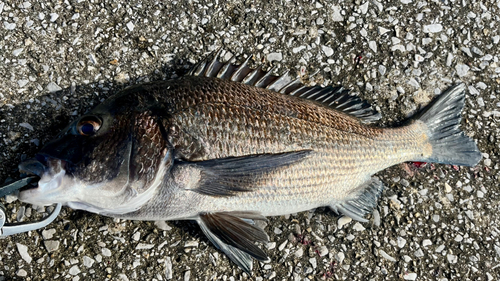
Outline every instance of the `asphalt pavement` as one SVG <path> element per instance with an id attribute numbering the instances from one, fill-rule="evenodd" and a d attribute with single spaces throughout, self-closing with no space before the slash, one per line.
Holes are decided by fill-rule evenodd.
<path id="1" fill-rule="evenodd" d="M 192 221 L 144 222 L 119 220 L 65 208 L 55 222 L 43 229 L 0 239 L 0 280 L 390 280 L 500 280 L 500 196 L 499 192 L 500 116 L 500 1 L 365 0 L 343 1 L 124 1 L 5 1 L 0 1 L 0 129 L 0 184 L 20 177 L 16 165 L 33 155 L 71 121 L 108 97 L 129 85 L 181 76 L 195 63 L 218 48 L 241 56 L 253 55 L 253 61 L 266 67 L 277 66 L 276 73 L 291 72 L 309 83 L 342 85 L 373 104 L 382 114 L 381 127 L 401 124 L 447 87 L 464 82 L 468 88 L 462 124 L 463 131 L 476 140 L 484 159 L 474 168 L 434 164 L 406 163 L 392 167 L 378 174 L 387 187 L 368 223 L 358 223 L 324 208 L 292 215 L 270 218 L 266 227 L 271 242 L 263 247 L 271 259 L 265 263 L 255 262 L 252 276 L 247 275 L 213 246 Z M 29 221 L 42 217 L 46 208 L 20 204 L 12 195 L 4 200 L 10 221 Z"/>

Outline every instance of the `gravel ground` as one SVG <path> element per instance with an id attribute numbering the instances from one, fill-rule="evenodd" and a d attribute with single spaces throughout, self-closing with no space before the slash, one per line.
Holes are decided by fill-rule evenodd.
<path id="1" fill-rule="evenodd" d="M 207 54 L 220 47 L 237 54 L 251 54 L 265 65 L 277 65 L 279 74 L 288 69 L 305 78 L 319 70 L 312 83 L 342 84 L 373 103 L 384 115 L 380 125 L 391 126 L 401 122 L 450 85 L 463 81 L 469 88 L 462 125 L 467 134 L 476 140 L 484 158 L 477 167 L 469 168 L 441 165 L 400 164 L 379 174 L 387 187 L 369 223 L 358 223 L 322 208 L 313 211 L 270 219 L 266 228 L 271 241 L 265 248 L 272 260 L 267 263 L 255 263 L 252 277 L 244 273 L 212 246 L 193 222 L 142 222 L 117 220 L 64 208 L 59 218 L 45 229 L 22 234 L 0 240 L 0 280 L 269 280 L 383 280 L 500 280 L 499 178 L 500 104 L 499 2 L 492 1 L 366 0 L 342 1 L 334 5 L 321 1 L 272 1 L 268 4 L 232 1 L 170 1 L 113 1 L 111 5 L 99 0 L 87 1 L 53 0 L 39 2 L 0 1 L 0 72 L 4 78 L 0 86 L 0 182 L 18 178 L 17 163 L 31 156 L 74 118 L 127 85 L 179 76 Z M 5 201 L 10 221 L 28 221 L 42 216 L 43 208 L 23 205 L 8 196 Z"/>

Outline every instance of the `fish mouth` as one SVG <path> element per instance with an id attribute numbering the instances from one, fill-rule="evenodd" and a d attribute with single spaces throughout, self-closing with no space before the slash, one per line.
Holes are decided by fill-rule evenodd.
<path id="1" fill-rule="evenodd" d="M 38 188 L 40 182 L 42 178 L 47 177 L 52 177 L 57 174 L 60 174 L 60 172 L 66 170 L 67 163 L 64 160 L 52 158 L 41 154 L 36 154 L 35 158 L 29 159 L 19 164 L 18 169 L 22 176 L 34 176 L 35 178 L 32 182 L 19 190 L 24 191 Z"/>

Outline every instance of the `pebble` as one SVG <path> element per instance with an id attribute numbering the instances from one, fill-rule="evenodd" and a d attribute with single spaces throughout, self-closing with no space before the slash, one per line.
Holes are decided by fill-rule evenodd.
<path id="1" fill-rule="evenodd" d="M 342 217 L 338 219 L 338 228 L 340 229 L 345 225 L 351 222 L 352 220 L 353 219 L 347 216 L 342 216 Z"/>
<path id="2" fill-rule="evenodd" d="M 78 266 L 79 265 L 76 265 L 72 266 L 69 270 L 69 274 L 73 275 L 73 276 L 77 275 L 81 272 Z"/>
<path id="3" fill-rule="evenodd" d="M 380 27 L 380 25 L 377 29 L 379 35 L 382 35 L 390 31 L 390 30 L 383 27 Z"/>
<path id="4" fill-rule="evenodd" d="M 364 228 L 359 222 L 356 222 L 353 227 L 354 230 L 359 231 L 363 231 L 365 230 L 365 226 Z"/>
<path id="5" fill-rule="evenodd" d="M 26 270 L 22 269 L 19 269 L 16 273 L 16 275 L 22 277 L 26 277 L 27 275 L 27 274 Z"/>
<path id="6" fill-rule="evenodd" d="M 315 257 L 311 258 L 310 257 L 309 261 L 313 268 L 314 269 L 318 268 L 317 267 L 317 261 Z"/>
<path id="7" fill-rule="evenodd" d="M 302 257 L 303 255 L 303 250 L 300 246 L 295 252 L 294 255 L 298 258 Z"/>
<path id="8" fill-rule="evenodd" d="M 7 30 L 14 30 L 16 27 L 16 23 L 14 23 L 4 22 L 4 28 Z"/>
<path id="9" fill-rule="evenodd" d="M 284 249 L 288 242 L 288 240 L 286 240 L 281 244 L 279 245 L 278 250 L 281 251 Z"/>
<path id="10" fill-rule="evenodd" d="M 332 56 L 334 52 L 332 48 L 324 45 L 323 44 L 322 49 L 323 51 L 327 57 L 328 57 Z"/>
<path id="11" fill-rule="evenodd" d="M 24 122 L 22 123 L 20 123 L 19 126 L 27 129 L 31 131 L 35 131 L 34 130 L 33 126 L 28 123 Z"/>
<path id="12" fill-rule="evenodd" d="M 16 49 L 12 52 L 13 56 L 17 56 L 16 57 L 21 54 L 24 49 L 25 48 L 19 48 L 17 49 Z"/>
<path id="13" fill-rule="evenodd" d="M 275 53 L 271 53 L 267 55 L 267 60 L 270 62 L 274 61 L 278 61 L 278 62 L 282 60 L 283 57 L 281 52 L 277 53 L 276 51 Z"/>
<path id="14" fill-rule="evenodd" d="M 139 241 L 140 239 L 141 233 L 138 231 L 136 232 L 132 235 L 132 239 L 135 241 Z"/>
<path id="15" fill-rule="evenodd" d="M 452 254 L 448 254 L 447 257 L 448 262 L 453 263 L 451 264 L 457 263 L 458 259 L 458 257 L 457 256 Z"/>
<path id="16" fill-rule="evenodd" d="M 422 247 L 426 247 L 431 245 L 433 244 L 431 240 L 429 239 L 424 239 L 422 242 Z"/>
<path id="17" fill-rule="evenodd" d="M 392 262 L 396 262 L 396 259 L 389 255 L 383 250 L 379 250 L 379 252 L 383 258 L 384 258 Z"/>
<path id="18" fill-rule="evenodd" d="M 382 75 L 380 76 L 384 76 L 386 72 L 386 67 L 383 65 L 379 65 L 378 69 L 380 74 Z"/>
<path id="19" fill-rule="evenodd" d="M 423 32 L 426 33 L 437 33 L 442 31 L 443 30 L 443 26 L 440 24 L 433 24 L 429 25 L 424 25 L 423 28 Z"/>
<path id="20" fill-rule="evenodd" d="M 192 241 L 187 241 L 184 246 L 185 247 L 198 247 L 199 243 L 199 242 L 195 240 L 190 240 Z"/>
<path id="21" fill-rule="evenodd" d="M 445 188 L 445 191 L 446 193 L 450 193 L 452 190 L 451 186 L 447 183 L 444 184 Z"/>
<path id="22" fill-rule="evenodd" d="M 55 83 L 53 82 L 49 82 L 47 86 L 47 90 L 51 93 L 54 93 L 62 90 L 62 88 Z"/>
<path id="23" fill-rule="evenodd" d="M 457 74 L 459 77 L 463 77 L 463 76 L 467 75 L 468 71 L 469 71 L 470 67 L 464 64 L 457 64 L 455 67 Z"/>
<path id="24" fill-rule="evenodd" d="M 126 26 L 127 27 L 129 31 L 133 31 L 135 26 L 133 22 L 131 21 L 127 23 Z"/>
<path id="25" fill-rule="evenodd" d="M 401 237 L 397 237 L 397 244 L 399 248 L 403 248 L 406 244 L 407 241 L 403 238 Z"/>
<path id="26" fill-rule="evenodd" d="M 164 275 L 165 273 L 165 278 L 168 280 L 172 279 L 173 277 L 172 262 L 170 257 L 166 257 L 164 264 L 165 268 Z"/>
<path id="27" fill-rule="evenodd" d="M 341 12 L 341 7 L 336 5 L 331 6 L 331 7 L 333 11 L 331 14 L 333 22 L 340 22 L 344 20 L 344 19 L 340 12 Z"/>
<path id="28" fill-rule="evenodd" d="M 374 41 L 369 41 L 369 48 L 372 49 L 376 54 L 377 50 L 377 43 Z"/>
<path id="29" fill-rule="evenodd" d="M 345 258 L 345 254 L 342 252 L 338 252 L 335 257 L 339 263 L 342 263 Z"/>
<path id="30" fill-rule="evenodd" d="M 366 1 L 365 3 L 359 6 L 359 7 L 361 14 L 366 14 L 368 10 L 369 2 L 370 1 Z"/>
<path id="31" fill-rule="evenodd" d="M 17 81 L 19 87 L 21 88 L 25 86 L 29 83 L 29 80 L 23 79 Z"/>
<path id="32" fill-rule="evenodd" d="M 83 265 L 88 268 L 92 267 L 93 263 L 94 265 L 95 260 L 87 256 L 84 256 L 83 259 Z"/>
<path id="33" fill-rule="evenodd" d="M 403 276 L 404 280 L 416 280 L 417 278 L 417 274 L 415 273 L 405 273 L 404 278 Z"/>
<path id="34" fill-rule="evenodd" d="M 50 22 L 55 22 L 59 17 L 60 16 L 56 13 L 51 13 L 50 16 Z"/>
<path id="35" fill-rule="evenodd" d="M 173 228 L 169 226 L 166 221 L 157 221 L 154 223 L 157 228 L 164 231 L 169 231 Z"/>
<path id="36" fill-rule="evenodd" d="M 18 243 L 16 243 L 16 245 L 17 249 L 23 260 L 25 260 L 28 264 L 31 263 L 32 259 L 28 252 L 28 247 L 22 244 Z"/>
<path id="37" fill-rule="evenodd" d="M 321 257 L 326 256 L 329 252 L 328 247 L 327 247 L 323 245 L 324 246 L 321 246 L 319 250 L 319 254 Z"/>
<path id="38" fill-rule="evenodd" d="M 53 252 L 58 250 L 60 243 L 59 241 L 55 240 L 46 240 L 45 242 L 44 240 L 44 245 L 48 252 Z"/>
<path id="39" fill-rule="evenodd" d="M 112 255 L 111 251 L 107 248 L 102 248 L 101 253 L 102 251 L 102 255 L 106 257 L 110 257 Z M 136 248 L 137 250 L 137 247 Z"/>
<path id="40" fill-rule="evenodd" d="M 418 249 L 418 250 L 414 252 L 415 257 L 419 258 L 424 256 L 424 254 L 422 250 L 423 249 Z"/>

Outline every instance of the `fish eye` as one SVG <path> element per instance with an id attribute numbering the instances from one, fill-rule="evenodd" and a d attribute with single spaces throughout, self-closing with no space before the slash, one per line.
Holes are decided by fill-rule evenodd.
<path id="1" fill-rule="evenodd" d="M 95 116 L 88 116 L 84 117 L 78 122 L 76 127 L 79 134 L 83 136 L 91 136 L 95 134 L 99 129 L 102 123 L 100 119 Z"/>

